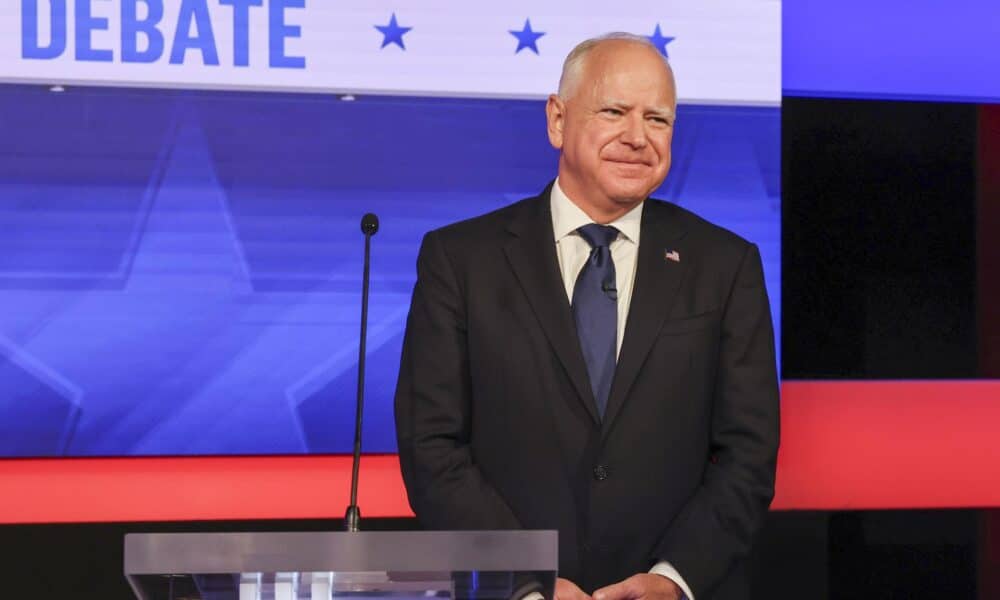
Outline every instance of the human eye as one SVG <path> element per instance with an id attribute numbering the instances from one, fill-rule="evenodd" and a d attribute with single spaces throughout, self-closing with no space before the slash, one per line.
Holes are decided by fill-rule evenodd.
<path id="1" fill-rule="evenodd" d="M 601 110 L 601 112 L 610 116 L 621 116 L 625 113 L 620 109 L 616 107 L 606 107 Z"/>

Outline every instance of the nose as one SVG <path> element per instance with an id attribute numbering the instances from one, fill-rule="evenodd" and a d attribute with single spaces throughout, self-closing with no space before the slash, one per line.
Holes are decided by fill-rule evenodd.
<path id="1" fill-rule="evenodd" d="M 641 114 L 630 114 L 624 121 L 624 129 L 620 137 L 622 142 L 634 149 L 640 149 L 646 146 L 647 143 L 644 120 Z"/>

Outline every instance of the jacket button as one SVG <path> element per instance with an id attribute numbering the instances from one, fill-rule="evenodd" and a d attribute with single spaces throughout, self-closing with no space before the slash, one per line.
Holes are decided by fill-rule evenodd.
<path id="1" fill-rule="evenodd" d="M 607 479 L 609 475 L 608 468 L 602 465 L 598 465 L 598 466 L 594 468 L 593 473 L 594 479 L 598 481 L 603 481 Z"/>

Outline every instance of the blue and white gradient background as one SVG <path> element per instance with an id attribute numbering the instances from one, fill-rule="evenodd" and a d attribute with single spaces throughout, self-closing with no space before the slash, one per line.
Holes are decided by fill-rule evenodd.
<path id="1" fill-rule="evenodd" d="M 349 452 L 351 447 L 363 239 L 357 223 L 365 210 L 380 214 L 382 226 L 373 243 L 365 448 L 373 453 L 395 451 L 391 404 L 419 240 L 431 228 L 494 209 L 539 191 L 554 174 L 557 156 L 546 141 L 541 101 L 369 98 L 347 103 L 325 96 L 75 89 L 56 95 L 41 88 L 0 87 L 0 298 L 0 455 L 112 455 Z M 779 108 L 685 106 L 680 106 L 671 175 L 658 193 L 760 244 L 776 322 L 780 291 Z"/>
<path id="2" fill-rule="evenodd" d="M 126 0 L 89 3 L 109 21 L 108 30 L 94 30 L 90 45 L 110 51 L 103 63 L 77 60 L 71 34 L 59 59 L 26 59 L 19 53 L 23 0 L 0 9 L 0 113 L 0 456 L 53 456 L 334 453 L 351 451 L 363 241 L 358 222 L 365 211 L 380 214 L 382 228 L 373 241 L 365 447 L 367 452 L 395 452 L 392 397 L 420 239 L 429 229 L 489 211 L 538 192 L 555 176 L 557 156 L 545 136 L 543 93 L 555 86 L 560 61 L 574 41 L 610 28 L 659 33 L 678 73 L 681 99 L 671 174 L 658 194 L 737 232 L 760 245 L 776 324 L 780 302 L 780 213 L 779 2 L 727 0 L 708 5 L 648 1 L 610 9 L 593 1 L 547 6 L 545 13 L 526 0 L 473 10 L 469 4 L 442 0 L 398 7 L 382 1 L 346 3 L 339 18 L 332 2 L 288 0 L 288 19 L 302 28 L 289 42 L 288 53 L 304 56 L 303 69 L 268 69 L 264 12 L 251 18 L 248 68 L 232 66 L 233 20 L 216 0 L 184 0 L 183 6 L 210 8 L 220 66 L 205 65 L 202 52 L 188 50 L 184 64 L 169 64 L 166 49 L 155 64 L 122 64 L 114 8 Z M 406 45 L 380 45 L 391 14 L 397 14 Z M 179 1 L 152 0 L 165 5 L 164 40 L 172 41 Z M 539 51 L 518 47 L 529 15 Z M 108 87 L 69 86 L 59 94 L 47 84 L 69 82 Z M 344 101 L 330 92 L 356 89 L 356 101 Z M 66 4 L 71 24 L 80 1 Z M 152 90 L 110 87 L 123 81 Z M 55 3 L 39 0 L 42 13 Z"/>

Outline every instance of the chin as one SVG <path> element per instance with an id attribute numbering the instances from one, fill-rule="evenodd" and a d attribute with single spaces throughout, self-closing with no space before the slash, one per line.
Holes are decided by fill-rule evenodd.
<path id="1" fill-rule="evenodd" d="M 645 199 L 652 191 L 650 186 L 636 183 L 629 185 L 617 185 L 606 188 L 608 192 L 607 196 L 614 202 L 619 205 L 633 205 Z"/>

